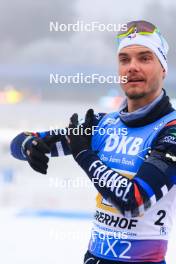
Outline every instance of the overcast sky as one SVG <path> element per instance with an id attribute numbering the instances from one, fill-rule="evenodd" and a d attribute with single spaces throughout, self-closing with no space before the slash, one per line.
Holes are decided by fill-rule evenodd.
<path id="1" fill-rule="evenodd" d="M 167 24 L 168 14 L 175 20 L 175 15 L 170 13 L 171 7 L 175 7 L 171 0 L 163 1 L 156 0 L 155 2 L 148 0 L 144 1 L 138 0 L 126 0 L 121 1 L 113 0 L 104 1 L 100 0 L 91 0 L 87 1 L 77 0 L 51 0 L 53 1 L 45 0 L 0 0 L 0 32 L 1 36 L 0 49 L 0 59 L 1 69 L 5 64 L 18 66 L 19 65 L 60 65 L 63 67 L 76 67 L 89 68 L 93 67 L 110 68 L 116 67 L 116 62 L 115 55 L 116 51 L 115 40 L 115 33 L 101 32 L 81 32 L 77 33 L 71 32 L 67 33 L 55 32 L 57 33 L 49 32 L 49 21 L 57 21 L 60 23 L 72 23 L 81 20 L 85 22 L 98 21 L 102 23 L 124 23 L 129 20 L 146 19 L 153 18 L 159 27 L 164 28 L 164 23 Z M 167 19 L 163 19 L 163 11 L 166 15 Z M 152 9 L 151 4 L 157 7 Z"/>

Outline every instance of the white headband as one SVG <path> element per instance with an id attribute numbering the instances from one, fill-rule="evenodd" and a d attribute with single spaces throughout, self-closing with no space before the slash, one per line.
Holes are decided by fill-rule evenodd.
<path id="1" fill-rule="evenodd" d="M 123 48 L 128 46 L 135 45 L 141 45 L 147 47 L 153 51 L 158 58 L 159 60 L 166 72 L 166 74 L 168 70 L 167 59 L 167 55 L 169 48 L 168 44 L 161 34 L 157 32 L 155 32 L 152 34 L 143 35 L 135 32 L 129 35 L 121 40 L 118 48 L 118 52 Z"/>

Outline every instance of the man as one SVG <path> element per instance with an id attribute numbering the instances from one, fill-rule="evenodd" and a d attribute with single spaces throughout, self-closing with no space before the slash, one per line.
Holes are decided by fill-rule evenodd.
<path id="1" fill-rule="evenodd" d="M 127 31 L 118 33 L 118 51 L 119 75 L 127 76 L 128 82 L 120 85 L 126 95 L 126 99 L 118 112 L 107 114 L 94 115 L 93 110 L 88 110 L 83 127 L 92 131 L 92 136 L 80 135 L 74 135 L 74 129 L 81 129 L 78 123 L 78 115 L 74 114 L 70 120 L 67 136 L 60 135 L 56 137 L 49 136 L 49 132 L 30 134 L 21 133 L 12 142 L 11 147 L 12 155 L 19 159 L 27 160 L 33 169 L 42 173 L 46 173 L 49 159 L 45 154 L 50 152 L 52 156 L 56 156 L 60 153 L 72 154 L 77 163 L 82 167 L 98 191 L 96 213 L 88 250 L 84 260 L 84 264 L 147 263 L 157 263 L 164 264 L 168 237 L 171 228 L 176 199 L 176 113 L 171 105 L 163 87 L 163 81 L 168 71 L 166 58 L 168 50 L 167 42 L 156 27 L 151 23 L 144 21 L 134 21 L 127 24 Z"/>

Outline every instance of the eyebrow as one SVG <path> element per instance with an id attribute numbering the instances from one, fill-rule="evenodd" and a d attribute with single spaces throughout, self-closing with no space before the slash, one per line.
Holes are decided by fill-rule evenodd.
<path id="1" fill-rule="evenodd" d="M 153 52 L 151 51 L 143 51 L 141 52 L 140 52 L 136 55 L 153 55 Z M 119 57 L 122 56 L 127 56 L 130 54 L 123 52 L 121 53 L 119 53 Z"/>

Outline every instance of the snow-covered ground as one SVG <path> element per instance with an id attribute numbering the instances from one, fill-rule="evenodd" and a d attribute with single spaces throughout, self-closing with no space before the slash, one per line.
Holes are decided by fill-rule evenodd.
<path id="1" fill-rule="evenodd" d="M 79 264 L 83 263 L 83 256 L 87 247 L 91 224 L 89 221 L 73 220 L 50 218 L 16 217 L 14 211 L 4 210 L 0 214 L 0 263 L 9 264 L 55 264 L 61 263 L 66 264 L 74 263 Z"/>

